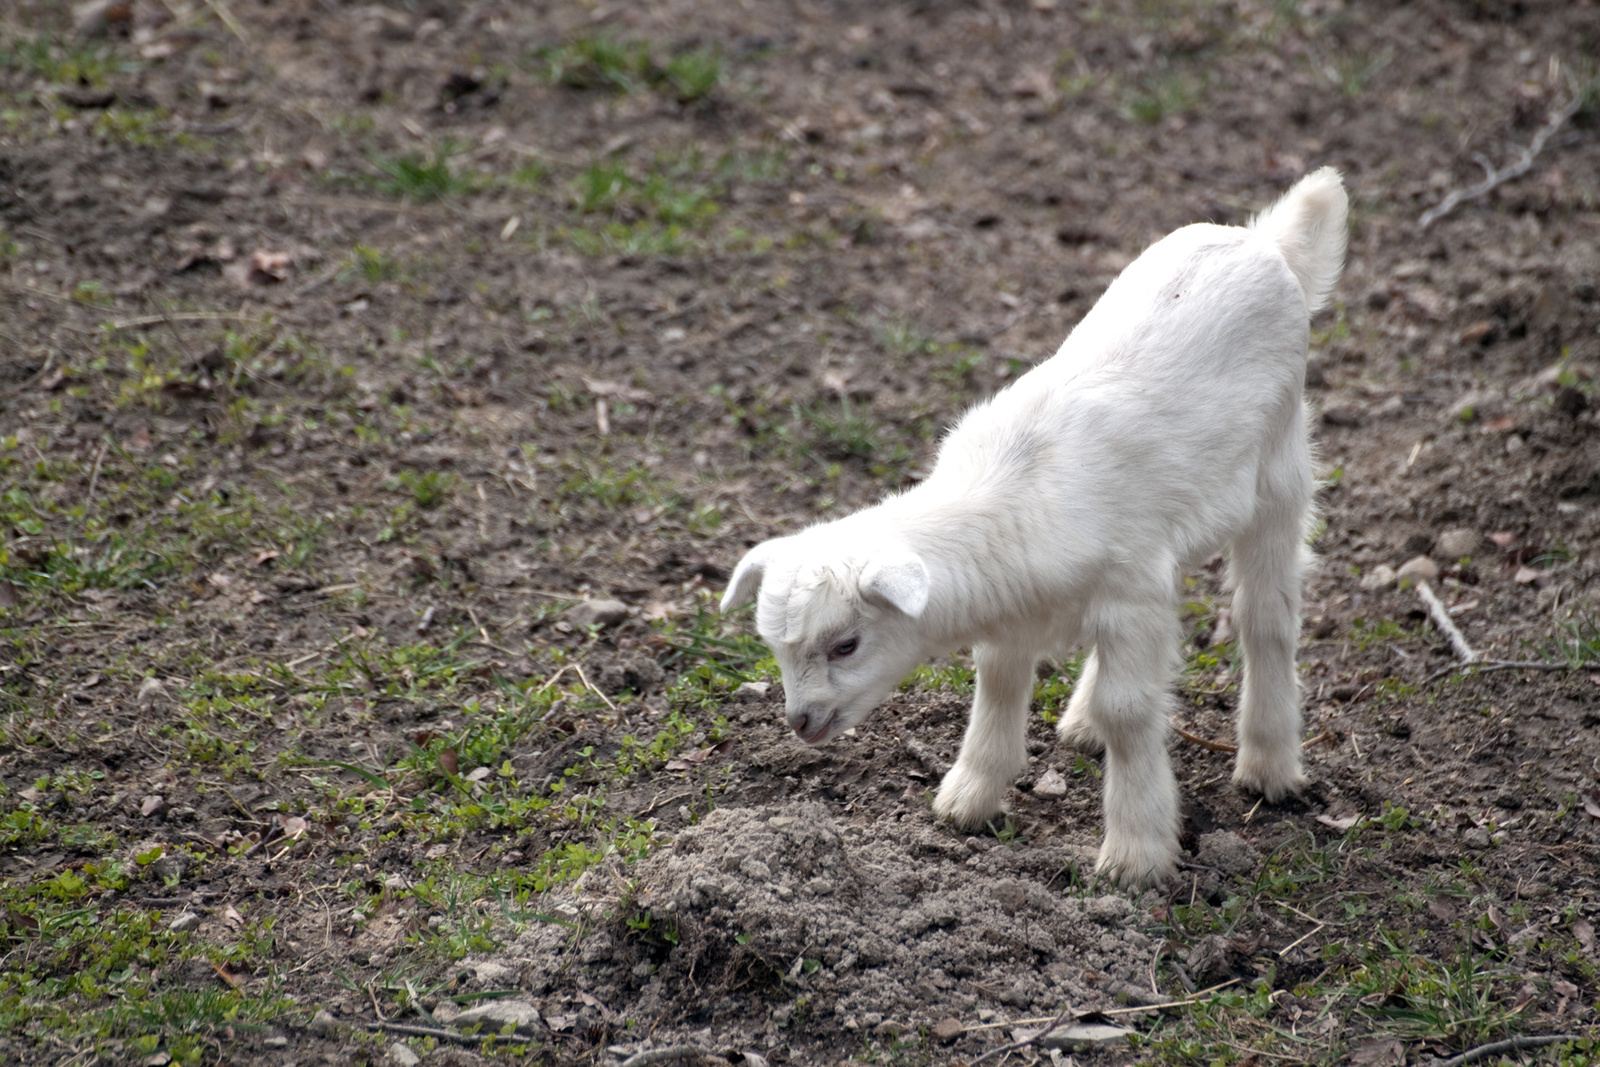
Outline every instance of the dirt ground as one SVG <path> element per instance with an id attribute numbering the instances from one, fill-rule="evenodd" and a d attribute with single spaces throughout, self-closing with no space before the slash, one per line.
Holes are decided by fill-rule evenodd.
<path id="1" fill-rule="evenodd" d="M 0 17 L 0 1060 L 24 1064 L 615 1063 L 654 1049 L 747 1064 L 974 1061 L 1066 1008 L 1132 1033 L 1102 1047 L 1008 1053 L 1060 1063 L 1423 1064 L 1515 1037 L 1573 1035 L 1579 1043 L 1502 1048 L 1481 1061 L 1593 1062 L 1600 1007 L 1600 403 L 1600 8 L 1588 0 L 1329 0 L 523 4 L 507 0 L 156 0 L 78 5 L 13 0 Z M 1051 725 L 1077 664 L 1043 670 L 1029 765 L 1004 824 L 970 838 L 933 819 L 928 802 L 961 737 L 972 677 L 962 660 L 926 667 L 850 738 L 807 750 L 784 729 L 778 680 L 742 616 L 719 619 L 714 600 L 746 547 L 917 481 L 961 409 L 1048 356 L 1121 268 L 1162 233 L 1194 220 L 1241 224 L 1310 168 L 1339 167 L 1353 196 L 1349 261 L 1333 309 L 1315 319 L 1307 379 L 1326 484 L 1301 648 L 1310 790 L 1274 807 L 1228 784 L 1237 663 L 1219 566 L 1191 574 L 1178 765 L 1186 862 L 1177 884 L 1133 896 L 1093 882 L 1100 813 L 1098 763 L 1055 744 Z M 1462 672 L 1418 594 L 1425 577 L 1477 653 L 1534 666 Z M 1527 170 L 1424 227 L 1420 216 L 1533 145 Z"/>

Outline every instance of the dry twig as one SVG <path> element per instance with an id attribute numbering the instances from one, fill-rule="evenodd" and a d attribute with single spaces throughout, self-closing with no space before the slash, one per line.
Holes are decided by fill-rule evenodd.
<path id="1" fill-rule="evenodd" d="M 994 1056 L 1003 1055 L 1027 1047 L 1035 1046 L 1044 1038 L 1055 1031 L 1069 1016 L 1076 1015 L 1070 1006 L 1065 1008 L 1046 1024 L 1044 1029 L 1024 1039 L 1015 1041 L 991 1050 L 972 1061 L 972 1067 Z"/>
<path id="2" fill-rule="evenodd" d="M 621 1067 L 647 1067 L 647 1065 L 680 1060 L 690 1060 L 704 1058 L 709 1059 L 718 1058 L 707 1050 L 693 1045 L 675 1045 L 640 1052 L 623 1061 Z"/>
<path id="3" fill-rule="evenodd" d="M 1237 746 L 1221 742 L 1214 742 L 1198 736 L 1174 725 L 1173 729 L 1179 736 L 1209 751 L 1224 753 L 1234 753 L 1238 751 Z"/>
<path id="4" fill-rule="evenodd" d="M 1470 664 L 1480 659 L 1479 654 L 1473 650 L 1463 634 L 1453 621 L 1444 605 L 1439 599 L 1426 581 L 1419 581 L 1416 587 L 1417 594 L 1425 606 L 1430 619 L 1445 636 L 1462 664 Z"/>
<path id="5" fill-rule="evenodd" d="M 1482 181 L 1465 189 L 1452 190 L 1440 203 L 1423 214 L 1419 220 L 1420 227 L 1425 230 L 1434 222 L 1448 214 L 1464 201 L 1480 198 L 1505 182 L 1524 175 L 1531 169 L 1534 157 L 1542 150 L 1546 143 L 1581 108 L 1583 96 L 1576 93 L 1569 103 L 1552 114 L 1512 164 L 1497 170 L 1483 162 L 1487 174 Z"/>
<path id="6" fill-rule="evenodd" d="M 1577 1040 L 1577 1035 L 1563 1034 L 1540 1036 L 1521 1036 L 1481 1046 L 1456 1056 L 1438 1062 L 1437 1067 L 1458 1067 L 1506 1052 L 1516 1051 Z"/>

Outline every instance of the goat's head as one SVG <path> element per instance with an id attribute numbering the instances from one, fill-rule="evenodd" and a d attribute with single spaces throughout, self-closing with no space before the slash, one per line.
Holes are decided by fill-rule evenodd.
<path id="1" fill-rule="evenodd" d="M 822 526 L 795 536 L 770 540 L 751 549 L 736 568 L 721 605 L 724 612 L 757 598 L 757 630 L 779 662 L 786 695 L 786 719 L 797 736 L 809 745 L 820 745 L 861 722 L 926 655 L 922 619 L 930 595 L 930 575 L 922 559 L 910 550 L 892 545 L 851 544 Z"/>

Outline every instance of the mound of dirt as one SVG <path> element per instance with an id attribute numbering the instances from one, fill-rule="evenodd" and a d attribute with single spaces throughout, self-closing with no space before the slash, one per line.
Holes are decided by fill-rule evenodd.
<path id="1" fill-rule="evenodd" d="M 1074 868 L 1092 866 L 1093 850 L 1078 845 L 1002 844 L 991 839 L 963 838 L 917 813 L 894 822 L 839 823 L 821 803 L 793 803 L 769 808 L 718 809 L 635 869 L 633 885 L 600 892 L 599 877 L 588 876 L 578 906 L 601 919 L 597 930 L 545 926 L 529 932 L 511 954 L 532 961 L 531 987 L 553 998 L 631 1003 L 634 1019 L 662 1021 L 651 1033 L 655 1045 L 716 1038 L 731 1047 L 790 1048 L 805 1040 L 806 1022 L 880 1035 L 913 1033 L 946 1018 L 993 1020 L 997 1013 L 979 1009 L 980 993 L 1014 1010 L 1010 1017 L 1053 1015 L 1061 1005 L 1108 1006 L 1117 992 L 1137 984 L 1153 950 L 1147 910 L 1124 895 L 1064 896 Z M 765 1020 L 753 1021 L 746 1002 L 757 996 L 774 1006 Z M 613 1052 L 628 1055 L 644 1045 L 620 1044 Z"/>

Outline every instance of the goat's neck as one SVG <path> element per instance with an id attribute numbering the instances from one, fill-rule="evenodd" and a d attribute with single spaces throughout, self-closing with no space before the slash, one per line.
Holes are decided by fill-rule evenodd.
<path id="1" fill-rule="evenodd" d="M 991 636 L 1002 621 L 1011 623 L 1043 611 L 1041 600 L 1048 584 L 1042 569 L 1050 564 L 1031 557 L 1043 547 L 1021 533 L 1014 509 L 987 506 L 980 496 L 954 500 L 944 494 L 912 492 L 886 504 L 897 536 L 921 556 L 931 572 L 932 591 L 924 617 L 930 643 L 952 649 Z"/>

